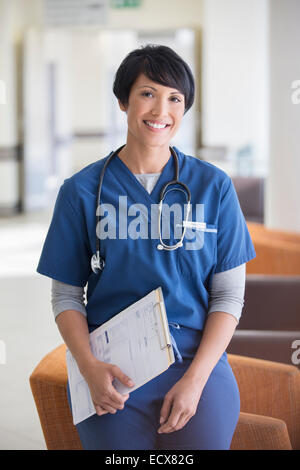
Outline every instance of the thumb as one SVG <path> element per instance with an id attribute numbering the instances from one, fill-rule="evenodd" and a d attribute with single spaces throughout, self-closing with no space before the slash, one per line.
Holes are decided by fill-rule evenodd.
<path id="1" fill-rule="evenodd" d="M 114 365 L 112 367 L 112 372 L 113 376 L 119 380 L 120 382 L 126 386 L 132 387 L 135 385 L 133 381 L 125 374 L 124 374 L 118 366 Z"/>

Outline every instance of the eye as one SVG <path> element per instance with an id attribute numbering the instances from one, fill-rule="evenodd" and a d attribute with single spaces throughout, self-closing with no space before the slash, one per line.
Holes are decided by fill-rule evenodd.
<path id="1" fill-rule="evenodd" d="M 180 99 L 176 97 L 172 97 L 171 100 L 172 101 L 176 103 L 180 103 L 182 101 Z M 174 101 L 175 100 L 177 101 Z"/>
<path id="2" fill-rule="evenodd" d="M 152 93 L 148 91 L 146 91 L 142 93 L 142 96 L 146 96 L 149 97 L 147 96 L 152 95 Z"/>

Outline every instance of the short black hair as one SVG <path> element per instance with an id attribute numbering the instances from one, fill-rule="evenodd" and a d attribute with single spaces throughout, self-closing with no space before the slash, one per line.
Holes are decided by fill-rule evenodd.
<path id="1" fill-rule="evenodd" d="M 131 87 L 140 74 L 143 74 L 151 80 L 164 86 L 175 88 L 183 94 L 185 98 L 185 113 L 189 110 L 194 101 L 195 86 L 193 75 L 189 66 L 176 52 L 169 47 L 162 45 L 148 44 L 134 50 L 126 56 L 120 65 L 115 75 L 113 87 L 113 93 L 124 106 L 128 104 Z"/>

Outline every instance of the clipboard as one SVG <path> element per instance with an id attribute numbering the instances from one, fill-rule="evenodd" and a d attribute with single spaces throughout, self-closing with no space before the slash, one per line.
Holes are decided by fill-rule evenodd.
<path id="1" fill-rule="evenodd" d="M 162 325 L 162 330 L 164 334 L 163 341 L 160 341 L 161 349 L 166 350 L 169 356 L 170 365 L 175 361 L 173 349 L 170 334 L 168 323 L 163 294 L 161 287 L 160 287 L 155 290 L 158 300 L 155 306 L 158 310 L 160 318 Z M 158 330 L 158 334 L 160 338 L 160 336 Z"/>
<path id="2" fill-rule="evenodd" d="M 101 361 L 115 364 L 135 383 L 134 387 L 127 387 L 116 379 L 112 382 L 118 393 L 125 394 L 132 392 L 168 369 L 175 360 L 170 334 L 166 310 L 163 295 L 162 288 L 159 287 L 114 316 L 109 320 L 90 333 L 90 344 L 93 355 Z M 72 407 L 73 423 L 77 424 L 96 413 L 87 383 L 80 372 L 76 362 L 70 351 L 67 348 L 66 355 L 67 368 Z"/>

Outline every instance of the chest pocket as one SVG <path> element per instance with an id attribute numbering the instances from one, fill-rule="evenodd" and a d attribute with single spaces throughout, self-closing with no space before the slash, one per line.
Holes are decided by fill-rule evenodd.
<path id="1" fill-rule="evenodd" d="M 186 228 L 186 231 L 183 246 L 177 250 L 177 263 L 179 272 L 186 277 L 191 278 L 199 278 L 204 281 L 207 277 L 216 261 L 217 251 L 217 225 L 207 224 L 205 228 Z"/>

